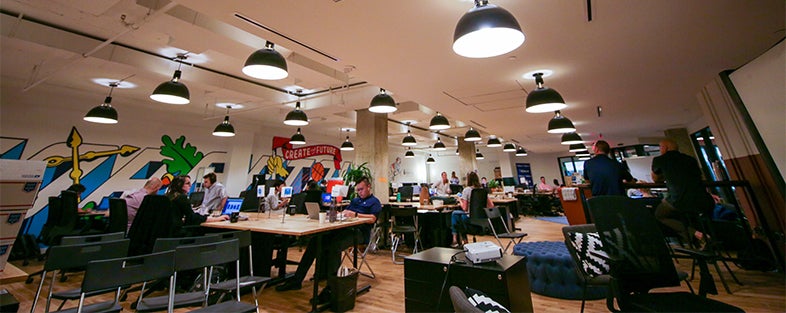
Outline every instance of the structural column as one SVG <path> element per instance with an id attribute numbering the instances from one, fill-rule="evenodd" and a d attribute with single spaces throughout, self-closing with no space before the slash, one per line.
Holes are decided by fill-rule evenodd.
<path id="1" fill-rule="evenodd" d="M 458 137 L 458 147 L 460 163 L 460 171 L 459 175 L 462 186 L 467 184 L 467 180 L 466 178 L 468 173 L 477 170 L 477 161 L 475 157 L 475 146 L 473 142 L 464 141 L 464 137 Z"/>
<path id="2" fill-rule="evenodd" d="M 369 167 L 374 178 L 372 185 L 374 195 L 383 203 L 388 203 L 389 190 L 388 173 L 390 166 L 388 148 L 388 141 L 387 114 L 374 113 L 364 109 L 356 111 L 357 115 L 356 130 L 357 137 L 352 140 L 355 148 L 355 164 L 358 165 L 364 163 Z"/>

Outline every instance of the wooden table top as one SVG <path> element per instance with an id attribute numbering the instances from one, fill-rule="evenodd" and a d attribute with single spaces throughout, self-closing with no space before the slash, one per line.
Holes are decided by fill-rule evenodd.
<path id="1" fill-rule="evenodd" d="M 515 198 L 496 198 L 492 197 L 491 199 L 493 203 L 498 204 L 502 204 L 515 202 L 518 200 Z"/>
<path id="2" fill-rule="evenodd" d="M 248 220 L 231 223 L 228 221 L 202 223 L 201 226 L 215 228 L 238 230 L 249 230 L 253 232 L 258 232 L 296 236 L 301 236 L 310 235 L 322 232 L 364 224 L 371 223 L 372 219 L 366 218 L 352 218 L 332 223 L 327 222 L 321 223 L 317 220 L 309 220 L 306 215 L 287 215 L 282 224 L 282 216 L 278 215 L 268 218 L 267 214 L 263 213 L 243 213 L 249 216 Z"/>
<path id="3" fill-rule="evenodd" d="M 429 204 L 430 205 L 421 205 L 417 202 L 390 202 L 389 205 L 396 207 L 416 207 L 421 210 L 432 210 L 436 211 L 451 208 L 461 207 L 458 203 L 454 204 L 444 204 L 437 206 Z"/>

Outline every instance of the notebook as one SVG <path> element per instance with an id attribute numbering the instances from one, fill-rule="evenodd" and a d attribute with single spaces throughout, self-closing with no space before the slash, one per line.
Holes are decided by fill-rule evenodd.
<path id="1" fill-rule="evenodd" d="M 319 220 L 320 207 L 318 203 L 312 202 L 305 202 L 306 209 L 308 213 L 308 218 L 314 220 Z"/>
<path id="2" fill-rule="evenodd" d="M 231 215 L 231 213 L 236 212 L 240 212 L 240 210 L 243 200 L 243 198 L 228 198 L 223 209 L 221 213 L 223 215 Z"/>

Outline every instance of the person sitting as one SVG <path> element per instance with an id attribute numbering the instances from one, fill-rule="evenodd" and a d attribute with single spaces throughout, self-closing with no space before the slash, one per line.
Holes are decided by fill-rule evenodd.
<path id="1" fill-rule="evenodd" d="M 540 176 L 540 182 L 537 186 L 537 191 L 541 193 L 553 193 L 554 191 L 554 186 L 548 184 L 544 176 Z"/>
<path id="2" fill-rule="evenodd" d="M 474 172 L 470 172 L 467 177 L 468 186 L 462 191 L 460 201 L 460 210 L 453 210 L 451 217 L 451 229 L 453 237 L 452 247 L 458 247 L 463 245 L 462 238 L 460 238 L 457 226 L 462 223 L 466 223 L 469 219 L 469 209 L 472 191 L 478 189 L 483 189 L 482 185 L 478 178 L 478 175 Z M 487 202 L 486 207 L 494 207 L 493 203 L 490 198 L 487 197 Z"/>
<path id="3" fill-rule="evenodd" d="M 173 209 L 173 224 L 175 228 L 174 233 L 180 234 L 182 226 L 193 225 L 198 225 L 204 222 L 215 222 L 228 220 L 230 216 L 222 215 L 216 217 L 208 216 L 203 216 L 193 211 L 187 195 L 190 189 L 191 183 L 190 177 L 186 175 L 180 175 L 172 179 L 172 180 L 165 194 L 171 201 Z"/>
<path id="4" fill-rule="evenodd" d="M 441 176 L 441 180 L 433 185 L 433 189 L 434 187 L 438 196 L 446 196 L 450 194 L 450 183 L 448 180 L 447 173 L 442 171 Z"/>
<path id="5" fill-rule="evenodd" d="M 222 184 L 218 182 L 215 173 L 209 173 L 203 176 L 203 187 L 205 188 L 205 192 L 202 204 L 199 210 L 199 214 L 204 215 L 208 215 L 215 211 L 221 211 L 225 205 L 228 198 L 228 195 L 226 189 Z"/>
<path id="6" fill-rule="evenodd" d="M 153 194 L 157 192 L 161 188 L 162 184 L 160 178 L 154 176 L 148 179 L 145 183 L 142 188 L 128 194 L 123 197 L 126 201 L 128 221 L 127 230 L 130 230 L 131 226 L 139 208 L 145 196 Z"/>
<path id="7" fill-rule="evenodd" d="M 284 181 L 278 180 L 273 184 L 274 191 L 269 193 L 266 197 L 264 202 L 265 206 L 265 211 L 271 213 L 280 215 L 285 213 L 289 202 L 289 198 L 281 199 L 281 191 L 285 184 Z"/>
<path id="8" fill-rule="evenodd" d="M 456 185 L 460 184 L 460 181 L 458 177 L 457 176 L 455 171 L 452 171 L 450 180 L 450 184 L 456 184 Z"/>

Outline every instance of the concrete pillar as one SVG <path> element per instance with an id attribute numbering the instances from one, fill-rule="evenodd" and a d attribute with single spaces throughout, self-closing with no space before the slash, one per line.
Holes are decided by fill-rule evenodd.
<path id="1" fill-rule="evenodd" d="M 357 111 L 356 131 L 357 137 L 352 140 L 355 148 L 355 164 L 358 165 L 365 162 L 370 169 L 374 179 L 372 183 L 372 190 L 374 195 L 383 203 L 388 203 L 389 190 L 388 173 L 390 166 L 388 147 L 388 141 L 387 114 L 374 113 L 364 109 Z"/>
<path id="2" fill-rule="evenodd" d="M 468 173 L 474 171 L 478 168 L 477 165 L 477 161 L 475 157 L 475 146 L 473 142 L 464 141 L 464 137 L 458 137 L 458 148 L 459 152 L 460 166 L 458 175 L 462 184 L 466 186 L 467 180 L 466 178 Z"/>
<path id="3" fill-rule="evenodd" d="M 668 138 L 674 140 L 677 144 L 680 152 L 691 156 L 697 159 L 698 158 L 692 144 L 690 137 L 686 128 L 675 128 L 671 129 L 664 130 L 664 135 Z"/>

